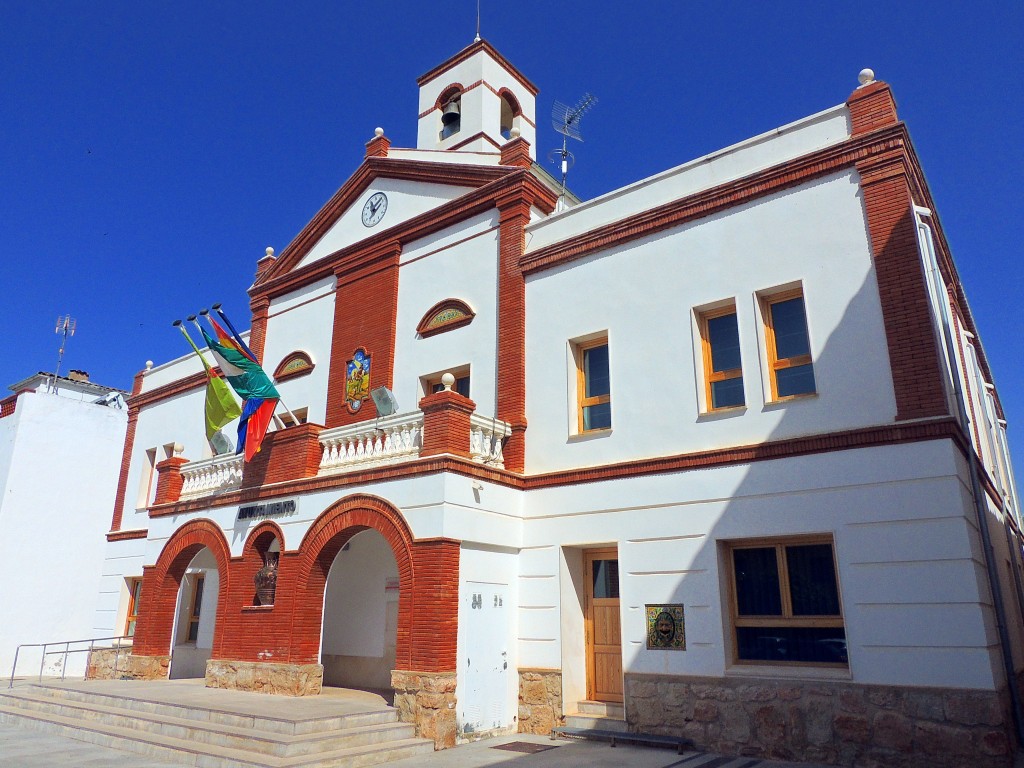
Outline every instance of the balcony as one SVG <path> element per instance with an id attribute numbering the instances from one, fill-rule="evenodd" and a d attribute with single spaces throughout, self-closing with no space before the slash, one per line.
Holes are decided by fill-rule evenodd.
<path id="1" fill-rule="evenodd" d="M 430 456 L 453 455 L 467 458 L 482 466 L 504 469 L 503 443 L 512 431 L 506 422 L 473 413 L 473 402 L 451 391 L 434 394 L 421 401 L 422 409 L 327 430 L 317 425 L 306 424 L 267 434 L 262 451 L 247 465 L 241 455 L 225 455 L 189 462 L 182 458 L 167 461 L 158 466 L 161 476 L 158 485 L 157 503 L 192 500 L 265 484 L 307 477 L 332 476 L 413 461 Z M 173 491 L 180 484 L 180 492 Z"/>

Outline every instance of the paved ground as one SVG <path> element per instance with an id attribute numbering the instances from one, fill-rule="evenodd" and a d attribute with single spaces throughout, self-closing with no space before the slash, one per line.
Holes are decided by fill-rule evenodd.
<path id="1" fill-rule="evenodd" d="M 822 768 L 808 764 L 783 763 L 746 758 L 732 758 L 702 753 L 677 754 L 671 750 L 624 746 L 612 748 L 605 744 L 570 741 L 553 741 L 544 737 L 519 735 L 498 738 L 464 745 L 430 755 L 389 763 L 390 768 L 717 768 Z M 186 768 L 185 764 L 168 761 L 94 745 L 13 725 L 0 723 L 0 768 Z M 531 753 L 523 750 L 542 750 Z"/>

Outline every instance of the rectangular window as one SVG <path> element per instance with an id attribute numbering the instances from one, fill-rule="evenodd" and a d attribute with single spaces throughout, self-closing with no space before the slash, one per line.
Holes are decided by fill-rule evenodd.
<path id="1" fill-rule="evenodd" d="M 293 409 L 291 413 L 295 416 L 294 420 L 287 412 L 279 414 L 278 417 L 286 428 L 307 423 L 308 417 L 308 408 L 301 408 Z"/>
<path id="2" fill-rule="evenodd" d="M 705 313 L 699 316 L 705 378 L 706 407 L 708 411 L 745 405 L 737 317 L 734 305 Z"/>
<path id="3" fill-rule="evenodd" d="M 773 401 L 815 393 L 816 389 L 807 328 L 803 293 L 798 289 L 765 297 L 762 301 Z"/>
<path id="4" fill-rule="evenodd" d="M 609 356 L 607 336 L 602 338 L 577 345 L 575 351 L 577 370 L 577 389 L 578 429 L 579 433 L 609 429 L 611 426 Z"/>
<path id="5" fill-rule="evenodd" d="M 196 642 L 198 638 L 199 626 L 205 577 L 201 574 L 193 575 L 193 582 L 192 597 L 188 613 L 188 617 L 185 635 L 185 642 Z"/>
<path id="6" fill-rule="evenodd" d="M 128 579 L 129 600 L 126 617 L 126 621 L 124 635 L 128 637 L 133 637 L 135 630 L 139 605 L 139 600 L 141 593 L 142 579 Z"/>
<path id="7" fill-rule="evenodd" d="M 832 542 L 830 538 L 796 538 L 777 541 L 737 542 L 727 545 L 727 556 L 732 602 L 732 622 L 735 633 L 735 659 L 739 662 L 772 662 L 848 665 L 847 649 Z"/>
<path id="8" fill-rule="evenodd" d="M 470 398 L 470 366 L 464 365 L 445 371 L 451 373 L 455 378 L 455 382 L 452 387 L 452 390 L 467 398 Z M 421 378 L 421 385 L 423 396 L 443 391 L 444 387 L 442 380 L 443 372 Z"/>

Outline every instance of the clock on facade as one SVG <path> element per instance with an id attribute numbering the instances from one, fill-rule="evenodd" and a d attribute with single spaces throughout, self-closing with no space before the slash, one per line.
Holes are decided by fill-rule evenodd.
<path id="1" fill-rule="evenodd" d="M 364 226 L 371 227 L 377 224 L 383 217 L 387 209 L 388 201 L 386 195 L 382 192 L 377 192 L 370 197 L 363 206 L 361 219 Z"/>

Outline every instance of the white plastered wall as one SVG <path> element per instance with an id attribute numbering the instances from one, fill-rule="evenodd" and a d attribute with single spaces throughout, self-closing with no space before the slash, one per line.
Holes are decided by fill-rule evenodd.
<path id="1" fill-rule="evenodd" d="M 980 546 L 958 454 L 947 440 L 839 452 L 531 492 L 526 514 L 523 556 L 520 561 L 519 664 L 524 667 L 551 667 L 560 651 L 568 712 L 584 681 L 578 597 L 581 586 L 571 582 L 580 569 L 578 551 L 614 542 L 619 552 L 624 671 L 713 677 L 754 675 L 777 678 L 848 679 L 858 683 L 990 689 L 999 685 L 998 660 L 992 652 L 996 641 Z M 726 601 L 727 565 L 721 552 L 722 541 L 819 533 L 833 536 L 850 660 L 849 670 L 734 665 L 731 661 L 731 635 Z M 644 605 L 681 602 L 685 607 L 686 651 L 646 650 Z M 556 622 L 550 606 L 562 604 Z"/>
<path id="2" fill-rule="evenodd" d="M 492 415 L 495 407 L 497 298 L 498 223 L 496 212 L 487 212 L 461 224 L 456 231 L 446 230 L 410 244 L 403 251 L 399 279 L 395 357 L 394 392 L 403 412 L 417 409 L 421 396 L 420 377 L 441 373 L 468 364 L 471 371 L 470 397 L 477 403 L 477 413 Z M 434 305 L 448 298 L 463 300 L 476 314 L 470 325 L 424 338 L 417 336 L 416 328 L 425 315 Z"/>
<path id="3" fill-rule="evenodd" d="M 856 173 L 835 174 L 770 197 L 531 276 L 527 283 L 527 472 L 540 472 L 775 440 L 811 433 L 838 431 L 891 422 L 896 413 L 884 328 Z M 758 295 L 794 286 L 802 287 L 817 388 L 816 396 L 772 404 Z M 701 414 L 699 394 L 703 387 L 703 366 L 694 326 L 694 309 L 725 300 L 735 301 L 740 337 L 746 407 L 719 414 Z M 610 362 L 612 429 L 594 435 L 576 436 L 575 371 L 569 341 L 607 332 Z"/>

